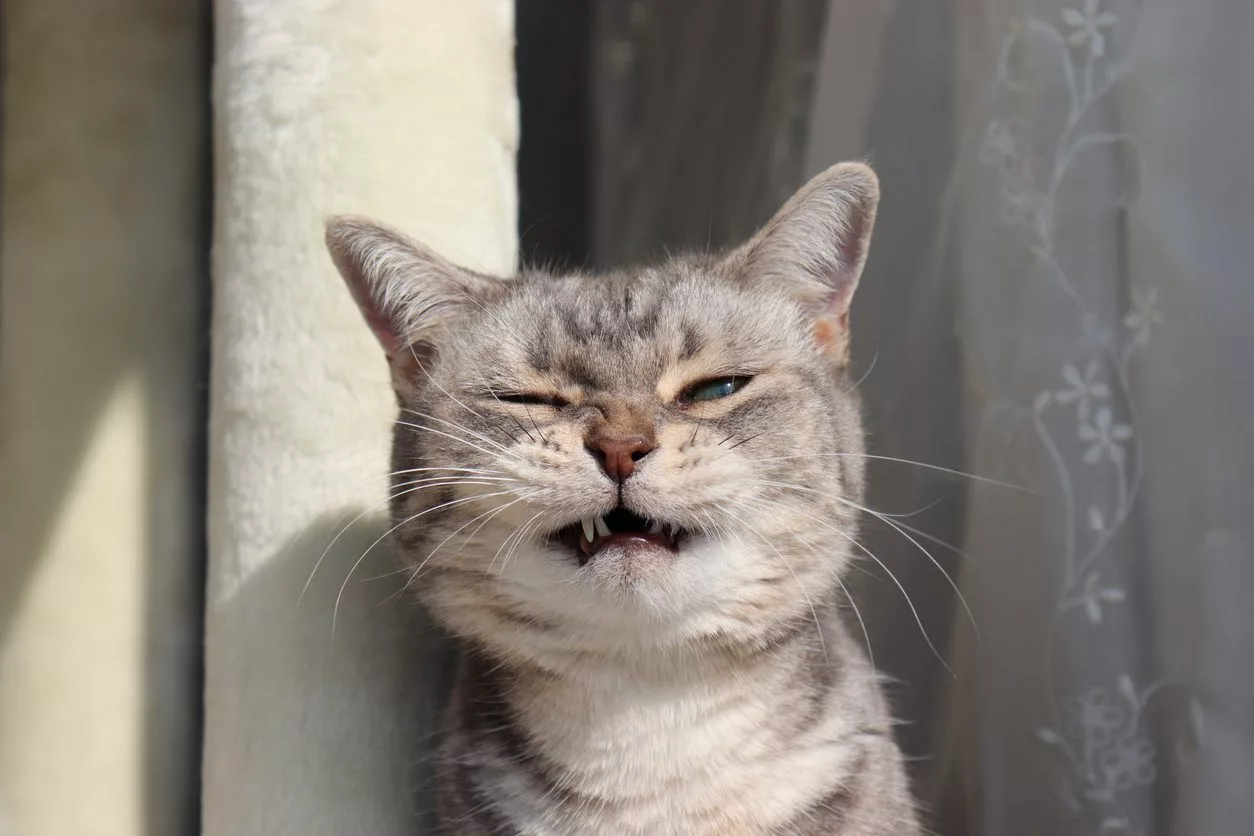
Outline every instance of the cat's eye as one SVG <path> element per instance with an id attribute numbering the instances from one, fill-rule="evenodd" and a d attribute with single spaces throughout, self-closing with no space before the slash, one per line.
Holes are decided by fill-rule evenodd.
<path id="1" fill-rule="evenodd" d="M 507 403 L 513 403 L 531 406 L 547 406 L 557 408 L 565 407 L 568 402 L 559 396 L 547 394 L 522 392 L 514 392 L 510 393 L 496 393 L 497 400 Z"/>
<path id="2" fill-rule="evenodd" d="M 742 389 L 752 378 L 745 376 L 727 376 L 701 381 L 685 389 L 678 398 L 678 402 L 682 405 L 725 398 Z"/>

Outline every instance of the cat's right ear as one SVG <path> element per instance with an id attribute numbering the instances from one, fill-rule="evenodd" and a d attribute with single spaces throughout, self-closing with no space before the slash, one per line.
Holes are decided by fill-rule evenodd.
<path id="1" fill-rule="evenodd" d="M 326 223 L 325 241 L 332 258 L 365 319 L 386 354 L 397 391 L 412 387 L 438 348 L 441 337 L 464 316 L 501 288 L 501 281 L 457 267 L 404 235 L 365 218 L 337 215 Z"/>

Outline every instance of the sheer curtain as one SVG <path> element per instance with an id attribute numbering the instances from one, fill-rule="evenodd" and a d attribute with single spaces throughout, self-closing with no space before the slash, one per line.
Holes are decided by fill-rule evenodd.
<path id="1" fill-rule="evenodd" d="M 1017 486 L 1005 487 L 969 479 L 961 490 L 915 468 L 879 468 L 875 507 L 904 513 L 935 503 L 877 542 L 878 553 L 915 599 L 924 628 L 952 673 L 909 635 L 921 632 L 895 586 L 864 583 L 859 605 L 874 613 L 873 650 L 900 680 L 911 751 L 930 759 L 918 766 L 920 789 L 947 831 L 999 834 L 1238 834 L 1254 829 L 1254 672 L 1250 665 L 1254 620 L 1247 599 L 1254 590 L 1254 449 L 1247 437 L 1254 420 L 1254 244 L 1247 230 L 1254 206 L 1254 100 L 1244 90 L 1254 72 L 1246 40 L 1254 28 L 1254 7 L 1238 0 L 1045 0 L 979 3 L 916 2 L 831 5 L 808 155 L 811 170 L 847 154 L 871 153 L 885 178 L 886 204 L 857 322 L 876 452 L 947 466 Z M 941 572 L 953 575 L 965 606 Z"/>
<path id="2" fill-rule="evenodd" d="M 719 245 L 748 234 L 803 177 L 843 158 L 869 157 L 883 177 L 884 198 L 871 259 L 854 308 L 855 353 L 874 454 L 925 463 L 873 462 L 870 504 L 886 516 L 868 521 L 865 540 L 880 560 L 852 577 L 876 664 L 887 673 L 919 794 L 938 833 L 1031 836 L 1106 834 L 1221 836 L 1254 832 L 1254 608 L 1254 444 L 1254 235 L 1254 98 L 1242 90 L 1254 76 L 1254 5 L 1238 0 L 904 0 L 711 4 L 603 1 L 595 19 L 593 261 L 619 263 L 654 256 L 664 247 Z M 753 113 L 752 131 L 735 119 Z"/>

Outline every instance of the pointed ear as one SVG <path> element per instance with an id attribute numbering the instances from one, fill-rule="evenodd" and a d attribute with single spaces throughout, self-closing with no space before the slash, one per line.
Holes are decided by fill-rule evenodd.
<path id="1" fill-rule="evenodd" d="M 786 288 L 812 316 L 815 339 L 826 354 L 841 366 L 849 360 L 849 308 L 866 260 L 879 197 L 878 178 L 868 166 L 858 163 L 841 163 L 822 172 L 800 189 L 737 255 L 744 259 L 740 269 L 741 280 Z"/>
<path id="2" fill-rule="evenodd" d="M 502 281 L 454 266 L 430 250 L 395 231 L 363 218 L 339 215 L 327 221 L 325 237 L 328 250 L 365 319 L 384 350 L 398 388 L 411 385 L 423 364 L 433 357 L 442 335 L 461 318 L 503 288 Z"/>

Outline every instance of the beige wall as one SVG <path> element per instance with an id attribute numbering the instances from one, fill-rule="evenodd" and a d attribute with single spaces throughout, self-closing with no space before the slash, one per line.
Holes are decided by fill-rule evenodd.
<path id="1" fill-rule="evenodd" d="M 201 303 L 205 290 L 203 208 L 206 199 L 205 16 L 194 3 L 160 5 L 139 0 L 13 0 L 4 4 L 3 186 L 0 276 L 0 832 L 34 836 L 177 833 L 193 816 L 199 555 L 201 551 L 199 483 Z"/>

